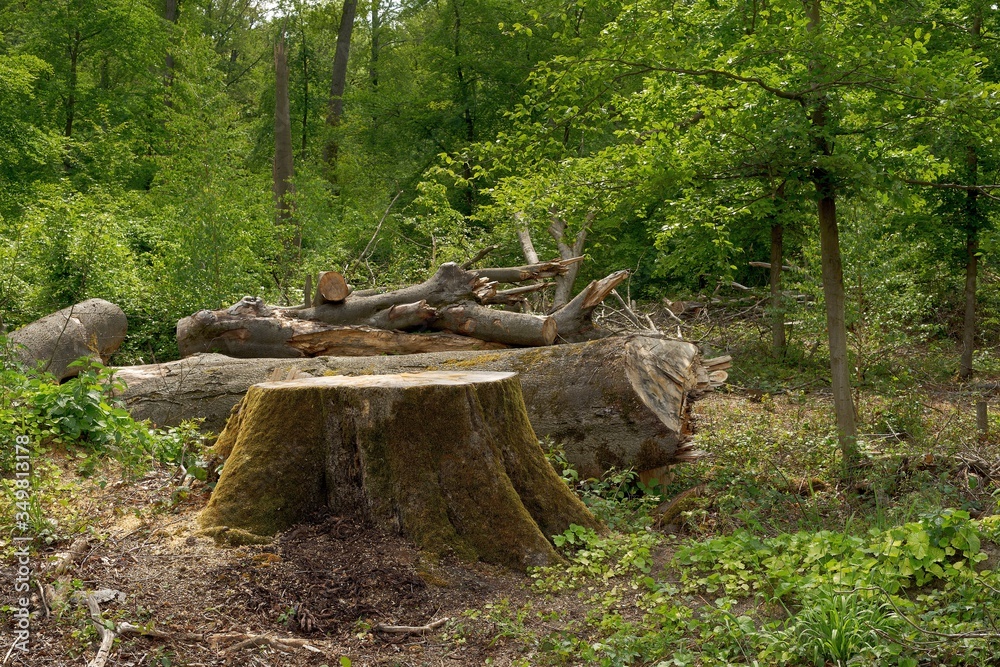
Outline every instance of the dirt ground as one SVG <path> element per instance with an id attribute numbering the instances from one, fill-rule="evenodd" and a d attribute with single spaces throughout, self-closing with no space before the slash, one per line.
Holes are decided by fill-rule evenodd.
<path id="1" fill-rule="evenodd" d="M 117 623 L 126 622 L 170 634 L 168 638 L 126 636 L 115 644 L 107 665 L 220 665 L 247 666 L 510 665 L 531 650 L 497 625 L 505 613 L 491 614 L 490 609 L 516 609 L 540 597 L 529 591 L 530 578 L 491 566 L 450 561 L 430 563 L 403 537 L 334 516 L 321 517 L 281 534 L 271 544 L 223 548 L 197 534 L 196 515 L 210 495 L 204 486 L 178 500 L 176 487 L 161 470 L 137 482 L 97 487 L 80 498 L 92 514 L 92 535 L 82 561 L 68 576 L 55 577 L 50 562 L 59 555 L 53 550 L 43 553 L 40 581 L 57 584 L 46 590 L 46 606 L 33 590 L 34 609 L 51 608 L 32 620 L 31 653 L 13 652 L 6 664 L 56 667 L 85 664 L 95 657 L 100 640 L 85 608 L 74 599 L 74 591 L 111 589 L 122 594 L 100 605 L 103 618 Z M 211 636 L 237 633 L 308 640 L 305 647 L 239 646 L 240 638 L 228 637 L 213 642 Z M 378 624 L 418 626 L 445 618 L 450 620 L 427 634 L 397 634 L 378 631 Z M 560 609 L 560 621 L 568 624 L 585 611 L 574 609 L 574 598 L 542 600 L 546 608 Z M 4 627 L 3 652 L 10 646 L 10 630 Z M 525 614 L 524 624 L 540 623 L 536 614 Z M 0 577 L 13 581 L 9 563 Z M 549 623 L 545 630 L 558 630 L 559 623 Z"/>

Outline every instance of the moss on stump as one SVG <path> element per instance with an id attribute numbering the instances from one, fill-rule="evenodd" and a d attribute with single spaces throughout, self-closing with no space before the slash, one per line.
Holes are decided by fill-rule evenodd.
<path id="1" fill-rule="evenodd" d="M 547 538 L 575 524 L 598 528 L 598 522 L 566 486 L 545 459 L 527 416 L 520 385 L 514 372 L 427 372 L 358 377 L 332 376 L 253 385 L 219 439 L 232 449 L 214 494 L 199 520 L 205 529 L 227 527 L 267 536 L 293 525 L 325 506 L 334 514 L 362 516 L 378 524 L 400 530 L 425 551 L 437 555 L 448 553 L 516 568 L 550 563 L 559 559 Z"/>

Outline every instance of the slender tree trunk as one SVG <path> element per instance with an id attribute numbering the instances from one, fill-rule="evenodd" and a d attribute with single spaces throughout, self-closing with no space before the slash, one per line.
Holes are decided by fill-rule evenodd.
<path id="1" fill-rule="evenodd" d="M 339 148 L 335 130 L 340 125 L 343 111 L 343 97 L 346 86 L 347 69 L 350 50 L 350 45 L 357 8 L 357 0 L 345 0 L 338 33 L 333 69 L 326 124 L 333 131 L 327 141 L 323 151 L 323 160 L 327 164 L 330 181 L 336 183 L 336 165 Z"/>
<path id="2" fill-rule="evenodd" d="M 293 192 L 291 181 L 293 177 L 293 161 L 289 98 L 287 57 L 285 40 L 283 32 L 274 45 L 275 87 L 275 112 L 274 119 L 275 149 L 273 163 L 273 190 L 276 208 L 277 223 L 288 223 L 292 216 L 292 204 L 287 196 Z M 296 247 L 299 241 L 297 237 Z"/>
<path id="3" fill-rule="evenodd" d="M 79 30 L 75 30 L 74 39 L 69 52 L 70 60 L 69 87 L 66 104 L 66 121 L 64 131 L 64 136 L 68 138 L 72 137 L 73 127 L 75 116 L 76 92 L 78 77 L 78 68 L 79 52 L 81 41 L 81 36 Z"/>
<path id="4" fill-rule="evenodd" d="M 303 100 L 301 146 L 302 157 L 305 158 L 308 144 L 309 99 L 309 81 L 308 58 L 306 35 L 305 26 L 301 25 L 301 36 L 302 42 L 301 51 L 301 55 L 303 82 Z"/>
<path id="5" fill-rule="evenodd" d="M 825 168 L 817 167 L 812 170 L 811 178 L 818 195 L 818 219 L 820 230 L 822 278 L 826 309 L 833 395 L 839 443 L 843 459 L 845 477 L 851 477 L 859 457 L 854 405 L 850 381 L 850 371 L 845 316 L 845 295 L 836 206 L 836 188 L 832 176 Z M 818 99 L 812 108 L 810 121 L 814 138 L 814 149 L 817 155 L 828 156 L 833 155 L 833 146 L 828 134 L 829 100 L 824 96 Z M 812 0 L 808 8 L 808 31 L 813 32 L 820 30 L 821 12 L 821 0 Z"/>
<path id="6" fill-rule="evenodd" d="M 966 277 L 964 293 L 965 299 L 961 357 L 959 375 L 961 379 L 966 380 L 972 377 L 976 327 L 976 295 L 978 264 L 978 231 L 980 223 L 978 205 L 978 191 L 968 190 L 966 196 L 965 208 L 966 226 L 966 248 L 967 252 L 966 265 Z M 970 185 L 978 185 L 978 156 L 975 146 L 969 145 L 967 149 L 967 166 Z M 982 14 L 980 9 L 972 16 L 972 35 L 977 45 L 981 34 Z"/>
<path id="7" fill-rule="evenodd" d="M 175 60 L 169 49 L 165 55 L 165 63 L 164 84 L 168 91 L 166 96 L 165 103 L 168 107 L 172 106 L 169 89 L 172 85 L 174 78 Z M 177 0 L 165 0 L 163 15 L 164 19 L 171 24 L 176 24 L 178 15 L 178 5 Z"/>
<path id="8" fill-rule="evenodd" d="M 588 231 L 596 214 L 592 212 L 588 213 L 583 227 L 577 234 L 571 247 L 567 242 L 565 237 L 566 221 L 553 210 L 551 214 L 551 223 L 548 231 L 556 243 L 562 259 L 566 260 L 577 257 L 582 255 Z M 553 299 L 552 311 L 557 310 L 569 302 L 573 294 L 572 288 L 579 271 L 580 263 L 572 265 L 567 273 L 556 278 L 556 287 Z"/>
<path id="9" fill-rule="evenodd" d="M 378 63 L 380 47 L 380 38 L 381 20 L 379 0 L 372 0 L 371 11 L 371 54 L 369 70 L 369 76 L 373 90 L 377 90 L 378 86 Z"/>
<path id="10" fill-rule="evenodd" d="M 463 119 L 466 129 L 466 139 L 470 144 L 474 142 L 476 136 L 474 115 L 471 108 L 470 87 L 462 63 L 461 40 L 461 15 L 459 9 L 458 0 L 451 0 L 455 19 L 453 35 L 453 53 L 456 65 L 456 72 L 460 101 L 463 107 Z M 472 171 L 470 163 L 466 161 L 463 165 L 463 176 L 468 184 L 465 189 L 466 213 L 471 214 L 475 205 L 475 192 L 471 184 L 472 180 Z"/>
<path id="11" fill-rule="evenodd" d="M 785 316 L 780 289 L 783 258 L 783 234 L 784 230 L 782 224 L 771 224 L 770 274 L 769 278 L 772 314 L 772 352 L 774 356 L 779 358 L 784 355 L 786 345 L 785 328 Z"/>
<path id="12" fill-rule="evenodd" d="M 965 288 L 964 293 L 965 299 L 963 333 L 962 339 L 963 343 L 959 374 L 962 379 L 970 379 L 973 372 L 973 355 L 975 342 L 976 324 L 975 318 L 977 273 L 978 235 L 976 231 L 969 231 L 967 237 L 967 255 Z"/>
<path id="13" fill-rule="evenodd" d="M 833 393 L 839 443 L 843 454 L 845 469 L 849 474 L 858 457 L 854 404 L 850 384 L 850 373 L 845 316 L 845 295 L 834 189 L 821 181 L 816 184 L 820 198 L 818 205 L 822 261 L 822 278 L 826 308 Z"/>

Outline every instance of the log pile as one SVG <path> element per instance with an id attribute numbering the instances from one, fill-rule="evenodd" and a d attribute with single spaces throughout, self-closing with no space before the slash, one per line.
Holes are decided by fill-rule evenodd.
<path id="1" fill-rule="evenodd" d="M 578 257 L 514 267 L 471 269 L 452 263 L 443 264 L 431 278 L 420 284 L 384 293 L 373 290 L 354 291 L 341 274 L 331 271 L 320 274 L 314 296 L 307 294 L 302 305 L 291 307 L 268 306 L 260 298 L 248 296 L 226 310 L 204 310 L 178 321 L 177 336 L 180 353 L 185 357 L 198 353 L 217 352 L 239 358 L 296 358 L 320 356 L 359 356 L 546 346 L 558 342 L 576 342 L 606 335 L 595 327 L 591 317 L 596 307 L 629 275 L 622 270 L 590 283 L 577 296 L 553 312 L 543 315 L 524 312 L 528 294 L 548 287 L 544 279 L 564 275 L 583 259 Z M 507 289 L 497 289 L 501 283 L 530 283 Z"/>

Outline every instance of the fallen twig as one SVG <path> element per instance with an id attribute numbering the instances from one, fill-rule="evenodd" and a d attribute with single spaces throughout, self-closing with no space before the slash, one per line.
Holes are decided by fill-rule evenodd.
<path id="1" fill-rule="evenodd" d="M 97 594 L 91 593 L 86 595 L 84 599 L 88 607 L 91 619 L 96 629 L 101 640 L 101 644 L 95 657 L 88 663 L 88 667 L 104 667 L 109 657 L 117 633 L 107 627 L 101 614 Z"/>
<path id="2" fill-rule="evenodd" d="M 55 575 L 61 575 L 67 572 L 78 562 L 82 559 L 88 547 L 89 541 L 86 536 L 81 536 L 73 542 L 68 552 L 54 564 L 53 569 Z"/>
<path id="3" fill-rule="evenodd" d="M 382 624 L 377 625 L 372 629 L 376 632 L 399 634 L 423 634 L 434 630 L 444 625 L 450 619 L 445 617 L 421 626 L 397 626 Z"/>

